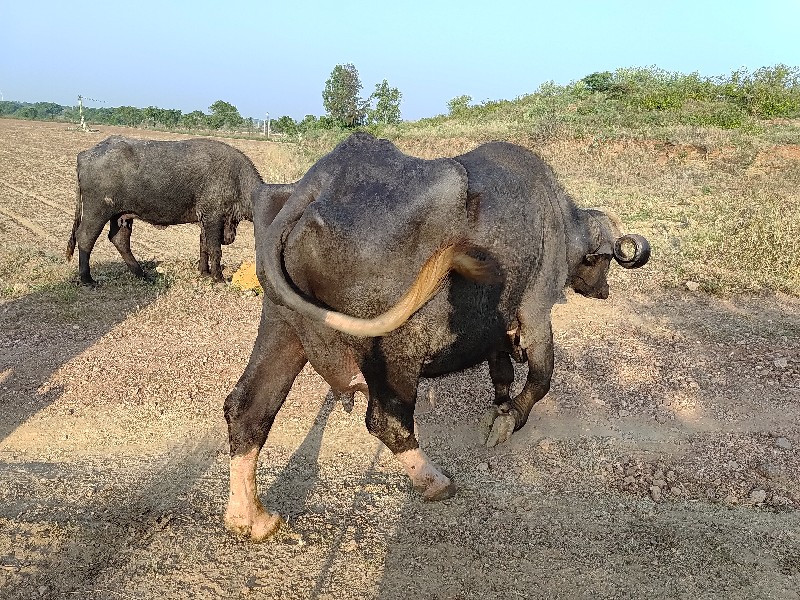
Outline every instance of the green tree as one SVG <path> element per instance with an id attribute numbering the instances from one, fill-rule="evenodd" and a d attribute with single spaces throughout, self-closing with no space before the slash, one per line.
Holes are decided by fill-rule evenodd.
<path id="1" fill-rule="evenodd" d="M 309 114 L 304 117 L 301 121 L 297 123 L 297 127 L 300 132 L 306 132 L 318 128 L 318 118 L 314 115 Z"/>
<path id="2" fill-rule="evenodd" d="M 180 123 L 181 126 L 189 129 L 199 129 L 207 126 L 207 116 L 202 111 L 196 110 L 181 116 Z"/>
<path id="3" fill-rule="evenodd" d="M 396 88 L 390 87 L 385 78 L 380 84 L 376 84 L 375 90 L 369 100 L 376 100 L 375 108 L 370 110 L 368 115 L 370 123 L 381 124 L 399 123 L 401 119 L 400 104 L 402 96 L 401 92 Z"/>
<path id="4" fill-rule="evenodd" d="M 586 76 L 581 80 L 591 92 L 605 92 L 610 90 L 614 82 L 614 75 L 608 71 L 596 72 Z"/>
<path id="5" fill-rule="evenodd" d="M 103 107 L 101 108 L 84 108 L 85 119 L 88 122 L 100 124 L 110 124 L 114 113 L 114 109 L 109 107 Z"/>
<path id="6" fill-rule="evenodd" d="M 472 99 L 470 95 L 464 95 L 451 99 L 447 104 L 448 110 L 450 116 L 460 116 L 464 114 L 468 111 L 470 103 Z"/>
<path id="7" fill-rule="evenodd" d="M 358 72 L 354 65 L 349 63 L 344 65 L 336 65 L 326 83 L 322 94 L 324 107 L 328 115 L 337 124 L 344 127 L 353 127 L 363 124 L 366 118 L 368 102 L 359 97 L 362 86 Z"/>
<path id="8" fill-rule="evenodd" d="M 244 120 L 235 106 L 222 100 L 218 100 L 209 107 L 211 114 L 208 119 L 210 127 L 214 129 L 226 128 L 231 129 L 243 126 Z"/>
<path id="9" fill-rule="evenodd" d="M 177 109 L 163 109 L 161 116 L 161 124 L 166 127 L 173 128 L 177 126 L 180 122 L 182 115 L 182 111 Z"/>
<path id="10" fill-rule="evenodd" d="M 116 124 L 133 127 L 138 126 L 144 118 L 141 109 L 131 106 L 122 106 L 114 109 L 114 114 L 112 120 L 112 124 Z"/>
<path id="11" fill-rule="evenodd" d="M 37 112 L 37 118 L 42 119 L 52 119 L 63 112 L 63 106 L 50 102 L 38 102 L 34 104 Z"/>
<path id="12" fill-rule="evenodd" d="M 32 105 L 26 103 L 23 107 L 16 111 L 14 115 L 15 117 L 32 120 L 36 119 L 37 113 L 36 108 Z"/>
<path id="13" fill-rule="evenodd" d="M 280 118 L 272 122 L 272 127 L 275 132 L 287 135 L 293 135 L 297 133 L 298 129 L 298 125 L 290 116 L 281 116 Z"/>
<path id="14" fill-rule="evenodd" d="M 155 127 L 160 120 L 162 110 L 154 106 L 149 106 L 143 110 L 144 124 L 149 127 Z"/>
<path id="15" fill-rule="evenodd" d="M 22 107 L 22 103 L 15 101 L 0 101 L 0 115 L 11 115 L 13 114 Z"/>

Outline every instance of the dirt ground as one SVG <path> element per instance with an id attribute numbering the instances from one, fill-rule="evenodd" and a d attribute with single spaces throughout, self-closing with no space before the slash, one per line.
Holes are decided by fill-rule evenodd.
<path id="1" fill-rule="evenodd" d="M 290 599 L 685 598 L 800 598 L 800 301 L 784 296 L 720 300 L 687 290 L 653 290 L 645 273 L 615 272 L 611 299 L 597 302 L 572 295 L 554 310 L 556 370 L 551 393 L 536 406 L 529 423 L 506 444 L 490 450 L 480 444 L 477 421 L 490 404 L 491 388 L 486 366 L 420 384 L 417 423 L 421 446 L 457 481 L 459 494 L 441 503 L 422 503 L 391 454 L 365 431 L 363 396 L 349 414 L 334 402 L 324 381 L 309 366 L 299 375 L 263 452 L 258 474 L 263 503 L 286 518 L 289 525 L 269 542 L 254 545 L 231 536 L 223 528 L 228 462 L 223 400 L 243 370 L 256 335 L 261 299 L 226 285 L 214 285 L 194 275 L 199 233 L 195 225 L 158 229 L 137 222 L 131 239 L 135 255 L 160 274 L 157 284 L 140 283 L 128 275 L 113 246 L 101 235 L 92 258 L 98 289 L 74 286 L 76 262 L 65 266 L 62 256 L 74 213 L 74 156 L 115 130 L 84 134 L 62 125 L 0 120 L 0 513 L 0 596 L 4 598 L 197 598 L 236 597 Z M 287 151 L 285 145 L 233 140 L 269 179 Z M 237 242 L 222 251 L 228 274 L 253 253 L 252 225 L 242 224 Z"/>

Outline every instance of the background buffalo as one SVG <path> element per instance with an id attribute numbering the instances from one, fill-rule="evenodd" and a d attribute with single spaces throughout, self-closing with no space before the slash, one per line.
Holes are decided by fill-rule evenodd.
<path id="1" fill-rule="evenodd" d="M 109 223 L 109 238 L 118 250 L 131 272 L 138 277 L 145 277 L 144 271 L 131 253 L 130 239 L 134 217 L 158 226 L 197 222 L 201 226 L 199 272 L 221 282 L 221 245 L 231 244 L 235 240 L 237 224 L 242 220 L 252 220 L 252 193 L 263 183 L 260 175 L 250 159 L 240 151 L 219 141 L 201 138 L 179 141 L 154 141 L 112 136 L 78 154 L 75 221 L 66 254 L 69 261 L 77 244 L 79 252 L 79 274 L 82 284 L 94 284 L 89 265 L 90 253 L 105 224 Z"/>

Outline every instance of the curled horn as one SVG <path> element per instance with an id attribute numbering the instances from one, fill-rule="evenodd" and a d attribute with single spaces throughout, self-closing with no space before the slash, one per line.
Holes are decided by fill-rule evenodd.
<path id="1" fill-rule="evenodd" d="M 624 268 L 631 269 L 640 267 L 647 263 L 650 257 L 651 251 L 651 247 L 647 239 L 640 235 L 634 234 L 626 234 L 616 240 L 613 251 L 614 259 Z M 631 243 L 634 247 L 634 252 L 632 256 L 627 255 L 623 250 L 623 245 L 627 242 Z"/>

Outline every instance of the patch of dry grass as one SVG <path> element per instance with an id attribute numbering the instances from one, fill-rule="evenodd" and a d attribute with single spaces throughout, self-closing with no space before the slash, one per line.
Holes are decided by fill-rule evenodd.
<path id="1" fill-rule="evenodd" d="M 646 270 L 652 283 L 663 286 L 681 285 L 689 280 L 696 281 L 707 291 L 723 295 L 777 291 L 800 295 L 800 266 L 798 248 L 800 237 L 800 214 L 797 191 L 800 177 L 800 154 L 796 147 L 770 144 L 758 139 L 736 140 L 717 137 L 712 132 L 702 144 L 696 135 L 691 143 L 664 143 L 653 140 L 598 141 L 561 139 L 535 147 L 553 166 L 567 188 L 581 205 L 608 207 L 621 216 L 629 229 L 647 235 L 653 244 L 653 258 Z"/>

